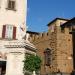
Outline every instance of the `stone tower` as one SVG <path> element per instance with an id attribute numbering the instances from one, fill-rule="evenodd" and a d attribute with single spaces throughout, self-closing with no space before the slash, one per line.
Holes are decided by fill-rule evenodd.
<path id="1" fill-rule="evenodd" d="M 42 59 L 42 63 L 40 73 L 40 74 L 44 75 L 42 74 L 48 74 L 53 73 L 51 74 L 55 73 L 59 73 L 67 75 L 71 75 L 71 73 L 75 73 L 75 18 L 69 19 L 57 18 L 55 19 L 48 24 L 48 30 L 49 31 L 40 33 L 28 31 L 27 32 L 29 35 L 29 40 L 35 45 L 38 50 L 37 49 L 37 53 Z"/>

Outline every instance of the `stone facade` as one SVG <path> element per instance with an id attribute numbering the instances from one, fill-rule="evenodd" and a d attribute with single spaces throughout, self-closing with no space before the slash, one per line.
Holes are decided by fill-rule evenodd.
<path id="1" fill-rule="evenodd" d="M 0 75 L 24 75 L 23 70 L 23 61 L 26 53 L 35 54 L 36 54 L 36 49 L 33 44 L 31 44 L 28 40 L 24 40 L 23 38 L 26 34 L 26 20 L 27 4 L 27 0 L 0 0 Z"/>
<path id="2" fill-rule="evenodd" d="M 72 23 L 72 20 L 75 20 L 75 19 L 70 20 L 59 18 L 54 19 L 52 22 L 51 21 L 48 25 L 48 31 L 43 33 L 37 33 L 39 34 L 32 32 L 28 32 L 26 33 L 30 34 L 29 39 L 31 43 L 33 43 L 38 50 L 37 49 L 37 54 L 41 57 L 42 61 L 42 63 L 40 73 L 42 74 L 55 73 L 59 72 L 71 74 L 70 73 L 74 70 L 73 65 L 74 67 L 73 60 L 73 54 L 74 56 L 73 49 L 73 42 L 72 33 L 70 33 L 70 29 L 74 24 L 75 22 Z M 47 48 L 49 48 L 51 50 L 50 57 L 50 64 L 49 66 L 45 64 L 45 53 L 44 53 Z"/>

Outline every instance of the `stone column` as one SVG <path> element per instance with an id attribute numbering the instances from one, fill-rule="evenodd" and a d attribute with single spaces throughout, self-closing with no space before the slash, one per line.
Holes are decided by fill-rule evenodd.
<path id="1" fill-rule="evenodd" d="M 7 59 L 6 74 L 7 75 L 24 75 L 23 72 L 23 64 L 24 54 L 20 53 L 16 52 L 18 53 L 13 52 L 13 53 L 8 54 Z"/>

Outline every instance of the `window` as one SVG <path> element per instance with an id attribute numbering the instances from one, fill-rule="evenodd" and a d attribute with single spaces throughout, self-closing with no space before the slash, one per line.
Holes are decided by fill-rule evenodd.
<path id="1" fill-rule="evenodd" d="M 50 32 L 54 32 L 54 28 L 55 28 L 53 24 L 52 26 L 50 26 L 49 30 L 50 28 Z"/>
<path id="2" fill-rule="evenodd" d="M 49 35 L 48 31 L 47 33 L 47 37 Z"/>
<path id="3" fill-rule="evenodd" d="M 13 33 L 12 34 L 13 30 L 13 26 L 9 25 L 6 26 L 6 31 L 5 38 L 9 38 L 12 39 Z"/>
<path id="4" fill-rule="evenodd" d="M 11 39 L 16 39 L 16 27 L 15 27 L 12 25 L 3 25 L 2 38 Z"/>
<path id="5" fill-rule="evenodd" d="M 15 1 L 13 0 L 8 0 L 8 8 L 7 9 L 11 10 L 15 10 Z"/>
<path id="6" fill-rule="evenodd" d="M 65 33 L 65 28 L 63 27 L 61 27 L 61 32 L 64 33 Z"/>
<path id="7" fill-rule="evenodd" d="M 51 60 L 51 56 L 50 58 L 51 52 L 52 51 L 48 48 L 44 51 L 45 59 L 45 64 L 46 66 L 50 66 Z"/>
<path id="8" fill-rule="evenodd" d="M 72 26 L 69 27 L 69 32 L 72 32 Z"/>

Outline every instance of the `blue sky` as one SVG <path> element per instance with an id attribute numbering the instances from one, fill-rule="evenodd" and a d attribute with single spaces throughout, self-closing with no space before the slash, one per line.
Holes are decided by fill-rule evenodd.
<path id="1" fill-rule="evenodd" d="M 28 1 L 27 10 L 27 23 L 28 29 L 29 31 L 42 32 L 47 31 L 47 24 L 51 21 L 57 17 L 62 18 L 66 18 L 70 19 L 74 17 L 75 17 L 75 0 L 26 0 Z"/>

